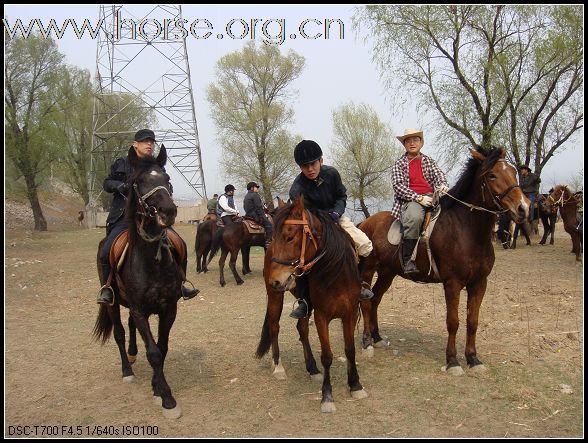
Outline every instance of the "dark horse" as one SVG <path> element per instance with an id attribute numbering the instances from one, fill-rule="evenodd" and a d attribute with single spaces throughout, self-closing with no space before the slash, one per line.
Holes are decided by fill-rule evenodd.
<path id="1" fill-rule="evenodd" d="M 544 245 L 546 242 L 548 236 L 550 236 L 550 240 L 549 244 L 554 245 L 555 224 L 557 219 L 557 207 L 550 207 L 547 202 L 547 198 L 549 194 L 539 194 L 537 198 L 538 214 L 543 226 L 544 230 L 543 236 L 539 243 L 539 244 Z"/>
<path id="2" fill-rule="evenodd" d="M 213 238 L 210 254 L 207 263 L 208 265 L 219 249 L 221 249 L 221 255 L 219 260 L 220 278 L 220 284 L 223 288 L 226 284 L 224 276 L 224 265 L 227 256 L 230 252 L 229 266 L 238 285 L 245 283 L 239 275 L 236 268 L 236 261 L 240 250 L 241 251 L 243 267 L 242 271 L 244 275 L 252 272 L 249 266 L 249 258 L 251 245 L 265 247 L 265 237 L 263 232 L 259 234 L 253 234 L 249 232 L 243 220 L 239 219 L 229 225 L 218 229 Z"/>
<path id="3" fill-rule="evenodd" d="M 321 346 L 321 360 L 324 370 L 321 407 L 322 412 L 332 412 L 336 410 L 332 394 L 330 371 L 333 357 L 329 337 L 329 324 L 334 317 L 342 319 L 348 383 L 353 398 L 364 398 L 368 396 L 360 383 L 355 360 L 354 329 L 359 313 L 359 296 L 361 288 L 354 248 L 348 235 L 335 223 L 326 212 L 319 211 L 315 214 L 305 209 L 303 197 L 299 196 L 293 203 L 278 210 L 275 216 L 272 243 L 265 256 L 264 267 L 264 278 L 268 297 L 266 314 L 256 355 L 260 359 L 272 346 L 272 360 L 276 377 L 285 379 L 285 373 L 280 361 L 278 344 L 279 322 L 283 305 L 284 291 L 292 289 L 296 277 L 307 273 L 311 303 L 314 308 L 314 318 Z M 316 378 L 321 378 L 311 351 L 308 336 L 309 318 L 298 320 L 297 328 L 302 342 L 307 371 Z"/>
<path id="4" fill-rule="evenodd" d="M 113 306 L 100 305 L 94 331 L 94 337 L 106 343 L 114 328 L 114 337 L 119 350 L 122 363 L 122 374 L 125 381 L 132 381 L 134 376 L 130 361 L 134 361 L 137 353 L 136 340 L 136 328 L 145 342 L 147 358 L 153 369 L 152 385 L 154 400 L 163 407 L 164 416 L 179 419 L 181 411 L 174 398 L 164 376 L 163 367 L 168 348 L 169 333 L 175 320 L 178 300 L 181 295 L 181 288 L 184 278 L 184 272 L 173 257 L 168 240 L 168 227 L 173 225 L 178 210 L 170 195 L 169 176 L 161 170 L 167 159 L 165 148 L 162 147 L 157 158 L 138 159 L 133 148 L 129 149 L 129 160 L 135 171 L 129 181 L 131 187 L 125 212 L 129 222 L 128 237 L 128 249 L 122 266 L 115 274 L 112 284 L 116 296 Z M 120 305 L 129 308 L 129 356 L 125 351 L 125 333 L 120 316 Z M 159 314 L 158 339 L 156 343 L 147 320 L 151 314 Z M 105 283 L 107 276 L 100 275 L 101 284 Z M 104 240 L 99 244 L 98 257 Z M 101 275 L 101 267 L 98 259 L 98 270 Z"/>
<path id="5" fill-rule="evenodd" d="M 508 210 L 515 221 L 522 222 L 528 215 L 530 202 L 523 194 L 517 183 L 517 169 L 505 160 L 505 150 L 494 148 L 488 151 L 470 150 L 472 157 L 468 161 L 458 182 L 440 202 L 442 209 L 429 241 L 431 252 L 439 274 L 430 276 L 428 255 L 423 241 L 419 242 L 416 264 L 420 272 L 409 279 L 427 283 L 443 283 L 447 310 L 446 319 L 448 334 L 446 353 L 446 370 L 454 375 L 463 373 L 458 361 L 456 351 L 456 335 L 459 324 L 458 311 L 460 292 L 466 286 L 468 295 L 467 308 L 467 340 L 465 350 L 466 359 L 469 366 L 483 368 L 477 354 L 475 345 L 480 306 L 486 290 L 488 276 L 492 269 L 495 258 L 491 236 L 498 212 Z M 399 275 L 405 278 L 400 261 L 399 247 L 391 245 L 386 238 L 393 219 L 388 211 L 378 213 L 363 221 L 359 226 L 372 241 L 374 248 L 361 279 L 370 283 L 376 270 L 379 275 L 373 288 L 374 298 L 361 303 L 364 320 L 363 347 L 386 345 L 379 333 L 377 309 L 383 295 L 390 286 L 395 276 Z"/>
<path id="6" fill-rule="evenodd" d="M 565 185 L 556 185 L 546 200 L 548 207 L 553 208 L 559 207 L 560 214 L 563 222 L 565 231 L 571 236 L 573 248 L 572 251 L 576 256 L 576 261 L 581 262 L 581 257 L 583 246 L 583 231 L 576 217 L 579 200 L 575 196 Z"/>
<path id="7" fill-rule="evenodd" d="M 217 224 L 216 219 L 208 219 L 203 221 L 198 225 L 195 240 L 196 264 L 197 273 L 206 272 L 208 271 L 207 264 L 207 257 L 211 250 L 212 240 L 217 229 Z"/>

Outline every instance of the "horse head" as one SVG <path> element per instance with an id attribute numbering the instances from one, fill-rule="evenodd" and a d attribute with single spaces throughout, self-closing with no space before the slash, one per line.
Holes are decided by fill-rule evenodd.
<path id="1" fill-rule="evenodd" d="M 472 157 L 481 163 L 478 175 L 478 179 L 482 188 L 482 202 L 490 202 L 488 209 L 508 211 L 515 222 L 520 223 L 527 219 L 530 208 L 530 201 L 523 193 L 518 185 L 517 172 L 516 168 L 505 159 L 506 151 L 501 148 L 493 148 L 487 155 L 482 152 L 470 149 Z"/>
<path id="2" fill-rule="evenodd" d="M 556 185 L 554 188 L 550 189 L 550 193 L 546 200 L 547 205 L 551 208 L 558 207 L 563 207 L 566 203 L 579 201 L 575 197 L 575 195 L 570 190 L 567 185 Z"/>
<path id="3" fill-rule="evenodd" d="M 159 230 L 169 227 L 174 224 L 177 213 L 177 208 L 171 196 L 173 189 L 170 182 L 170 178 L 163 168 L 167 159 L 166 148 L 162 145 L 159 154 L 156 158 L 152 157 L 139 158 L 132 146 L 129 150 L 128 157 L 134 172 L 129 181 L 132 188 L 127 204 L 130 209 L 126 212 L 133 220 L 138 213 L 140 217 L 137 221 L 140 233 L 143 229 Z"/>

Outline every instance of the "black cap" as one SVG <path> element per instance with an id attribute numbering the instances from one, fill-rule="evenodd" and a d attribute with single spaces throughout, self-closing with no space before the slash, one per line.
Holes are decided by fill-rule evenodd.
<path id="1" fill-rule="evenodd" d="M 155 141 L 156 140 L 155 135 L 153 131 L 149 129 L 142 129 L 138 131 L 137 131 L 134 137 L 135 142 L 136 141 L 141 141 L 147 139 L 151 139 Z"/>
<path id="2" fill-rule="evenodd" d="M 255 182 L 249 182 L 247 185 L 247 190 L 251 190 L 254 186 L 255 187 L 259 188 L 259 185 Z"/>
<path id="3" fill-rule="evenodd" d="M 234 191 L 236 188 L 231 184 L 229 184 L 225 186 L 225 193 L 227 193 L 231 191 Z"/>
<path id="4" fill-rule="evenodd" d="M 309 140 L 303 140 L 295 147 L 294 154 L 294 159 L 298 165 L 302 165 L 315 162 L 321 158 L 323 154 L 321 149 L 319 145 L 315 141 Z"/>

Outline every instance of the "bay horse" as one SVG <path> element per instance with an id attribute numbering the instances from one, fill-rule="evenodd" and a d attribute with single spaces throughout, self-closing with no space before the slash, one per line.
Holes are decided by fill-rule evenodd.
<path id="1" fill-rule="evenodd" d="M 572 251 L 576 256 L 576 262 L 582 262 L 581 256 L 583 247 L 583 233 L 579 226 L 576 216 L 579 201 L 566 185 L 557 185 L 549 195 L 546 200 L 547 206 L 551 208 L 559 208 L 560 213 L 564 226 L 565 231 L 570 235 L 573 247 Z"/>
<path id="2" fill-rule="evenodd" d="M 165 147 L 161 146 L 158 158 L 138 158 L 132 146 L 129 150 L 129 161 L 134 171 L 128 182 L 131 187 L 125 212 L 128 222 L 128 249 L 123 263 L 112 281 L 115 298 L 113 306 L 100 305 L 98 315 L 93 332 L 94 337 L 104 343 L 108 340 L 114 328 L 114 338 L 118 347 L 122 364 L 122 374 L 125 381 L 134 381 L 134 375 L 131 364 L 137 354 L 136 339 L 137 328 L 145 344 L 147 358 L 153 370 L 152 387 L 155 402 L 163 407 L 164 416 L 171 418 L 180 418 L 181 411 L 164 376 L 164 363 L 168 349 L 169 334 L 176 317 L 177 302 L 181 295 L 181 286 L 185 277 L 185 261 L 182 270 L 172 255 L 168 241 L 168 228 L 174 224 L 178 210 L 172 198 L 169 177 L 162 169 L 167 159 Z M 129 309 L 129 355 L 125 350 L 125 332 L 121 322 L 120 305 Z M 158 336 L 157 341 L 153 338 L 148 319 L 151 314 L 159 315 Z M 101 268 L 99 260 L 103 239 L 98 247 L 98 269 L 101 283 L 104 284 L 108 276 L 101 275 Z"/>
<path id="3" fill-rule="evenodd" d="M 283 303 L 284 291 L 292 289 L 295 284 L 295 277 L 307 274 L 311 304 L 314 308 L 314 318 L 321 346 L 321 361 L 323 366 L 321 412 L 334 412 L 336 408 L 333 398 L 330 371 L 333 358 L 329 336 L 329 324 L 333 318 L 342 319 L 345 352 L 347 363 L 347 381 L 353 398 L 366 398 L 367 394 L 360 383 L 355 358 L 354 329 L 359 313 L 359 298 L 361 287 L 354 248 L 350 237 L 333 221 L 328 213 L 321 211 L 312 213 L 304 208 L 304 198 L 301 196 L 277 211 L 274 220 L 274 229 L 271 246 L 266 252 L 264 263 L 264 279 L 268 296 L 266 314 L 256 355 L 260 359 L 272 346 L 272 360 L 277 378 L 286 378 L 280 362 L 278 340 L 279 324 Z M 308 318 L 298 320 L 297 326 L 303 346 L 307 371 L 316 378 L 321 378 L 308 341 Z"/>
<path id="4" fill-rule="evenodd" d="M 554 245 L 555 224 L 557 219 L 557 207 L 550 207 L 547 202 L 547 198 L 549 194 L 539 194 L 537 198 L 538 214 L 543 226 L 544 230 L 543 236 L 539 243 L 539 244 L 544 245 L 546 242 L 548 236 L 550 236 L 550 240 L 549 244 Z"/>
<path id="5" fill-rule="evenodd" d="M 217 228 L 216 215 L 214 219 L 208 219 L 203 221 L 197 226 L 195 242 L 196 262 L 196 267 L 197 273 L 206 272 L 208 271 L 207 262 L 207 257 L 210 252 L 213 238 Z"/>
<path id="6" fill-rule="evenodd" d="M 517 183 L 517 169 L 505 160 L 505 150 L 497 148 L 486 150 L 470 150 L 471 156 L 455 186 L 440 199 L 441 211 L 429 240 L 429 245 L 437 270 L 431 274 L 426 246 L 423 241 L 419 242 L 416 263 L 420 272 L 409 277 L 404 275 L 401 263 L 400 247 L 391 245 L 387 239 L 387 234 L 394 219 L 389 211 L 380 212 L 367 218 L 359 226 L 370 238 L 374 247 L 362 276 L 362 281 L 371 282 L 376 270 L 378 276 L 373 288 L 374 298 L 360 302 L 365 323 L 362 344 L 364 348 L 388 346 L 380 335 L 377 310 L 383 296 L 397 275 L 414 281 L 443 284 L 446 303 L 446 322 L 448 334 L 445 370 L 450 374 L 464 374 L 456 355 L 456 336 L 459 325 L 458 311 L 460 292 L 465 286 L 467 290 L 467 338 L 465 350 L 465 357 L 470 368 L 484 368 L 477 355 L 476 346 L 476 337 L 481 303 L 486 291 L 487 281 L 495 260 L 492 234 L 498 212 L 509 211 L 515 222 L 521 222 L 527 218 L 530 204 Z"/>
<path id="7" fill-rule="evenodd" d="M 252 272 L 249 266 L 250 247 L 257 246 L 265 247 L 265 233 L 255 234 L 250 233 L 242 219 L 238 219 L 227 226 L 222 227 L 218 229 L 213 238 L 211 246 L 210 254 L 207 261 L 207 266 L 221 248 L 221 254 L 219 260 L 219 264 L 220 276 L 219 281 L 222 288 L 227 284 L 224 275 L 224 265 L 227 256 L 230 252 L 229 266 L 238 285 L 244 284 L 244 280 L 240 276 L 236 268 L 236 261 L 240 250 L 241 251 L 243 267 L 242 271 L 244 275 L 248 274 Z"/>

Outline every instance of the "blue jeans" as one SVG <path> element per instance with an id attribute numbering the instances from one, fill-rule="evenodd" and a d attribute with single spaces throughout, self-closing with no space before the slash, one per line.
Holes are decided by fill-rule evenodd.
<path id="1" fill-rule="evenodd" d="M 103 245 L 100 256 L 100 260 L 104 270 L 105 265 L 110 270 L 109 261 L 109 255 L 111 247 L 114 241 L 119 234 L 124 230 L 128 228 L 128 222 L 122 220 L 117 223 L 107 228 L 107 238 Z M 107 276 L 105 274 L 105 279 Z"/>
<path id="2" fill-rule="evenodd" d="M 534 220 L 535 204 L 536 198 L 536 194 L 534 193 L 528 193 L 530 194 L 525 194 L 526 196 L 530 201 L 531 202 L 529 212 L 529 217 L 528 219 L 530 223 Z"/>

